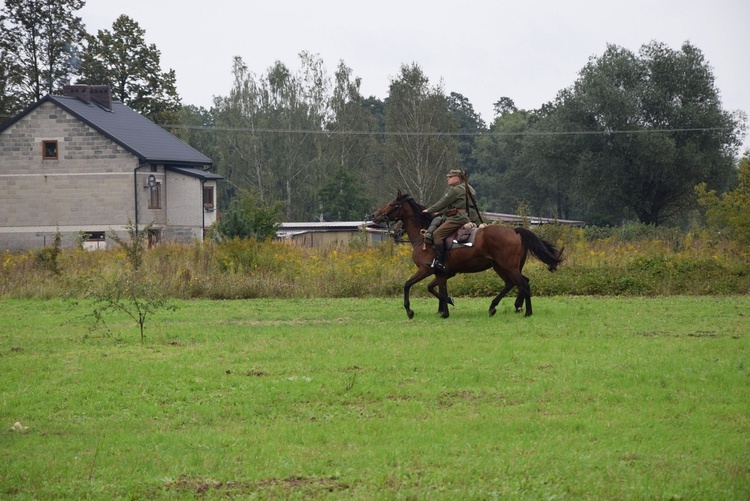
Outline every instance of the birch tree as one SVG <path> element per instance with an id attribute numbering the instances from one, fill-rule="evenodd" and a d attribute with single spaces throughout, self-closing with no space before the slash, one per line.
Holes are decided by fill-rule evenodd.
<path id="1" fill-rule="evenodd" d="M 447 100 L 440 85 L 430 86 L 428 79 L 417 64 L 402 65 L 400 75 L 391 82 L 386 113 L 386 138 L 385 153 L 388 182 L 392 185 L 394 193 L 398 189 L 410 193 L 423 204 L 431 203 L 445 192 L 445 174 L 448 170 L 459 167 L 457 142 L 452 133 L 456 133 L 456 125 L 449 112 Z"/>

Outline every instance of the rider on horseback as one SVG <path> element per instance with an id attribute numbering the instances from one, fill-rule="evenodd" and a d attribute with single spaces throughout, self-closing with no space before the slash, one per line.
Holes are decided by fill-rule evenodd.
<path id="1" fill-rule="evenodd" d="M 447 177 L 449 188 L 440 200 L 422 211 L 426 213 L 432 213 L 436 215 L 424 236 L 426 242 L 435 248 L 436 256 L 430 266 L 439 270 L 445 270 L 445 239 L 471 220 L 481 218 L 475 208 L 469 206 L 469 198 L 476 206 L 474 189 L 468 185 L 464 172 L 459 169 L 453 169 L 448 172 Z"/>

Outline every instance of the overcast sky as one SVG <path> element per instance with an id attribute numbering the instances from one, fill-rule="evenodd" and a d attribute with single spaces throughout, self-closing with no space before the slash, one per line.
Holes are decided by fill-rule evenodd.
<path id="1" fill-rule="evenodd" d="M 676 50 L 687 40 L 702 51 L 712 67 L 725 110 L 750 112 L 750 0 L 637 0 L 621 1 L 599 0 L 462 0 L 385 0 L 366 2 L 351 0 L 89 0 L 79 12 L 89 33 L 110 28 L 121 13 L 134 19 L 146 33 L 146 42 L 160 49 L 162 70 L 175 69 L 178 92 L 184 103 L 211 108 L 214 96 L 227 96 L 232 84 L 232 57 L 241 56 L 253 74 L 262 75 L 278 59 L 293 71 L 299 69 L 298 55 L 302 50 L 321 56 L 331 77 L 342 59 L 362 81 L 362 95 L 387 98 L 389 82 L 400 73 L 402 64 L 418 63 L 433 85 L 442 82 L 445 93 L 458 92 L 467 98 L 487 123 L 493 119 L 493 105 L 500 97 L 510 97 L 519 108 L 534 109 L 554 99 L 558 91 L 573 84 L 591 56 L 600 56 L 610 43 L 635 51 L 654 39 Z M 750 139 L 746 137 L 744 148 L 750 148 Z"/>

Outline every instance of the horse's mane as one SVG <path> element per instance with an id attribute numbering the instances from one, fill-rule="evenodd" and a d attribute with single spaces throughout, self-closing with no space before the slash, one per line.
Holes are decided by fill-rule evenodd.
<path id="1" fill-rule="evenodd" d="M 423 228 L 428 228 L 431 223 L 434 216 L 431 214 L 424 213 L 422 212 L 426 207 L 420 204 L 409 194 L 402 194 L 402 200 L 408 203 L 411 207 L 419 224 Z"/>

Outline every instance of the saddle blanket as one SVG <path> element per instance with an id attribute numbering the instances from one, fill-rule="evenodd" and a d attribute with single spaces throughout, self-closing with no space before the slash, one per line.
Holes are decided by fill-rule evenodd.
<path id="1" fill-rule="evenodd" d="M 448 237 L 449 246 L 447 246 L 448 250 L 453 248 L 468 247 L 473 246 L 478 231 L 486 226 L 483 224 L 478 227 L 472 223 L 468 223 L 460 228 L 455 233 Z"/>

